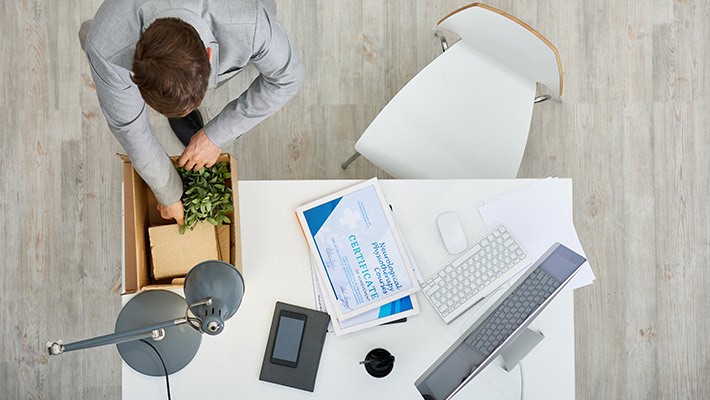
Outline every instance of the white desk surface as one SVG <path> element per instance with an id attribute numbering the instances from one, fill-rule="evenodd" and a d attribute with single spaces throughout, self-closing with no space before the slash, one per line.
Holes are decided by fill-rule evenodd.
<path id="1" fill-rule="evenodd" d="M 239 187 L 245 294 L 240 308 L 219 336 L 210 337 L 204 334 L 199 352 L 187 367 L 170 376 L 171 392 L 174 399 L 210 398 L 279 399 L 361 399 L 373 396 L 382 399 L 422 399 L 413 383 L 451 344 L 486 306 L 470 310 L 448 325 L 441 320 L 421 293 L 416 294 L 422 311 L 405 323 L 372 328 L 340 337 L 330 334 L 326 338 L 314 392 L 307 392 L 264 382 L 258 380 L 275 303 L 281 301 L 310 308 L 314 308 L 308 249 L 294 214 L 297 206 L 358 182 L 350 180 L 321 180 L 317 181 L 239 181 Z M 486 230 L 476 210 L 485 200 L 531 184 L 536 180 L 381 180 L 381 184 L 403 234 L 423 275 L 427 276 L 450 257 L 437 231 L 435 217 L 442 212 L 453 209 L 459 215 L 469 240 L 473 240 Z M 524 360 L 525 399 L 571 399 L 575 396 L 573 301 L 571 290 L 561 293 L 530 326 L 543 332 L 545 338 Z M 517 368 L 507 373 L 494 362 L 460 392 L 455 399 L 516 399 L 520 397 L 520 376 Z M 122 394 L 124 399 L 166 399 L 164 378 L 147 377 L 136 372 L 124 363 L 122 369 Z M 378 346 L 387 349 L 397 358 L 391 375 L 381 379 L 371 378 L 359 363 L 368 351 Z M 561 180 L 568 190 L 570 204 L 572 196 L 572 180 Z"/>

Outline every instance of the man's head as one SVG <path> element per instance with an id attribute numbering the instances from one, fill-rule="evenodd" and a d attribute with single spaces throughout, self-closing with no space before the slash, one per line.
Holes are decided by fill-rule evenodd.
<path id="1" fill-rule="evenodd" d="M 210 52 L 205 47 L 197 31 L 189 24 L 176 18 L 162 18 L 155 21 L 145 30 L 137 43 L 132 68 L 133 75 L 131 79 L 138 87 L 145 102 L 155 110 L 168 117 L 179 117 L 187 114 L 199 106 L 206 92 L 210 75 Z"/>

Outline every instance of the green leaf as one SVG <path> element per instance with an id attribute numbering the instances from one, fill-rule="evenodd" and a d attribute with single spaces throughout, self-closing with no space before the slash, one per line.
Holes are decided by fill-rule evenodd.
<path id="1" fill-rule="evenodd" d="M 225 183 L 231 176 L 228 163 L 220 162 L 209 168 L 205 168 L 195 171 L 177 168 L 183 184 L 183 194 L 181 198 L 184 204 L 186 228 L 181 229 L 193 229 L 200 221 L 206 221 L 218 226 L 225 222 L 232 222 L 224 214 L 233 210 L 232 199 L 232 189 Z"/>

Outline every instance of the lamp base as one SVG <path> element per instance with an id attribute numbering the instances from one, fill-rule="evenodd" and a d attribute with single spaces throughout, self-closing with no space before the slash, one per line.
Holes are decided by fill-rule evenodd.
<path id="1" fill-rule="evenodd" d="M 150 290 L 139 293 L 124 306 L 117 319 L 114 331 L 119 332 L 152 324 L 171 319 L 184 317 L 187 305 L 185 299 L 179 295 L 165 290 Z M 146 339 L 158 350 L 165 364 L 168 374 L 172 374 L 184 368 L 195 356 L 201 343 L 201 334 L 187 324 L 165 328 L 164 337 L 159 340 Z M 140 341 L 131 341 L 116 345 L 123 360 L 136 371 L 149 376 L 164 376 L 165 372 L 159 357 L 147 344 Z"/>

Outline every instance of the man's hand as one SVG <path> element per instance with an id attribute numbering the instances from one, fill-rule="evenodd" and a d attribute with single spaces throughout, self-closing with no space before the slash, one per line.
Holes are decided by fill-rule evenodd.
<path id="1" fill-rule="evenodd" d="M 178 200 L 177 202 L 167 206 L 160 204 L 157 205 L 157 209 L 159 210 L 161 217 L 167 220 L 174 219 L 177 221 L 178 225 L 184 225 L 184 210 L 182 201 Z"/>
<path id="2" fill-rule="evenodd" d="M 188 146 L 187 146 L 178 160 L 178 166 L 186 168 L 188 170 L 198 170 L 203 167 L 211 167 L 216 163 L 217 159 L 221 152 L 221 149 L 214 144 L 206 135 L 203 128 L 192 137 Z"/>

